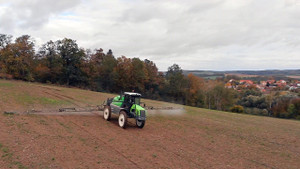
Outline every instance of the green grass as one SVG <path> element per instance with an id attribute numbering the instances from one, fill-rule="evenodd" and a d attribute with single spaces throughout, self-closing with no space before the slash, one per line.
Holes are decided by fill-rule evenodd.
<path id="1" fill-rule="evenodd" d="M 44 97 L 40 97 L 36 99 L 39 101 L 37 102 L 43 105 L 59 105 L 70 104 L 70 102 L 63 100 L 58 100 L 50 98 Z"/>
<path id="2" fill-rule="evenodd" d="M 36 88 L 39 91 L 41 87 L 35 84 L 23 82 L 14 81 L 0 80 L 0 89 L 3 88 L 2 92 L 0 93 L 1 101 L 5 102 L 9 102 L 17 104 L 28 107 L 29 106 L 36 104 L 43 105 L 55 106 L 56 105 L 68 105 L 72 104 L 67 100 L 63 99 L 51 98 L 47 96 L 49 95 L 42 96 L 44 95 L 38 95 L 34 92 Z"/>
<path id="3" fill-rule="evenodd" d="M 32 96 L 27 93 L 20 93 L 12 96 L 15 97 L 15 98 L 17 102 L 18 103 L 23 105 L 32 104 L 33 104 L 36 98 Z"/>
<path id="4" fill-rule="evenodd" d="M 0 143 L 0 147 L 1 151 L 2 154 L 1 159 L 2 160 L 9 162 L 8 166 L 6 167 L 8 168 L 16 168 L 16 167 L 20 169 L 28 169 L 28 167 L 24 166 L 21 162 L 17 161 L 14 160 L 14 155 L 9 149 L 9 148 Z M 18 159 L 18 158 L 19 157 L 15 158 Z M 4 168 L 5 168 L 5 167 L 1 166 Z"/>
<path id="5" fill-rule="evenodd" d="M 72 128 L 69 126 L 56 119 L 56 122 L 62 126 L 69 132 L 71 133 L 72 132 Z"/>
<path id="6" fill-rule="evenodd" d="M 51 99 L 53 98 L 43 97 L 33 96 L 28 93 L 24 93 L 20 94 L 20 93 L 16 95 L 12 95 L 19 104 L 24 105 L 40 104 L 43 105 L 66 105 L 71 104 L 71 103 L 65 100 Z"/>
<path id="7" fill-rule="evenodd" d="M 84 144 L 86 144 L 87 140 L 86 138 L 80 137 L 79 136 L 79 140 Z"/>
<path id="8" fill-rule="evenodd" d="M 38 123 L 42 125 L 49 125 L 44 119 L 40 119 Z"/>
<path id="9" fill-rule="evenodd" d="M 3 151 L 1 152 L 7 153 L 9 151 L 7 147 L 3 147 L 1 150 Z"/>
<path id="10" fill-rule="evenodd" d="M 0 81 L 0 87 L 13 87 L 15 85 L 13 83 L 5 82 Z"/>

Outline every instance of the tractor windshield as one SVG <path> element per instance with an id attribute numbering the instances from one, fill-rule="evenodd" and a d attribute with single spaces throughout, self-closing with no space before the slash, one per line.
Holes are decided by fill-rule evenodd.
<path id="1" fill-rule="evenodd" d="M 140 105 L 140 97 L 135 97 L 135 104 Z"/>

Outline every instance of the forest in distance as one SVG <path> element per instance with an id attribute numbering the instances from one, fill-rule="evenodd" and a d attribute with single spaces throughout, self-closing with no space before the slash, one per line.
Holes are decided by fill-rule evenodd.
<path id="1" fill-rule="evenodd" d="M 258 81 L 259 80 L 263 80 L 267 79 L 271 77 L 274 79 L 279 80 L 284 80 L 295 79 L 300 80 L 300 69 L 277 70 L 275 69 L 273 70 L 238 70 L 222 71 L 218 71 L 198 70 L 185 70 L 182 72 L 186 75 L 190 73 L 192 73 L 197 76 L 200 77 L 208 79 L 223 78 L 229 75 L 235 75 L 240 77 L 254 80 Z"/>
<path id="2" fill-rule="evenodd" d="M 0 34 L 0 77 L 6 79 L 14 79 L 35 82 L 77 87 L 94 91 L 105 92 L 120 93 L 120 91 L 135 91 L 141 93 L 146 98 L 171 102 L 192 106 L 210 109 L 276 117 L 300 119 L 300 89 L 298 88 L 291 90 L 277 86 L 265 86 L 267 92 L 263 92 L 254 86 L 264 80 L 256 76 L 247 78 L 253 78 L 254 83 L 250 85 L 245 85 L 240 81 L 241 77 L 236 75 L 241 71 L 234 74 L 229 74 L 212 78 L 203 78 L 196 73 L 182 70 L 178 64 L 171 65 L 166 72 L 160 72 L 153 61 L 147 59 L 143 60 L 139 58 L 130 58 L 125 56 L 115 57 L 111 48 L 106 52 L 101 48 L 93 50 L 81 48 L 75 40 L 66 38 L 55 41 L 50 40 L 37 49 L 34 39 L 28 35 L 24 35 L 13 39 L 11 35 Z M 235 79 L 237 88 L 228 88 L 224 86 L 230 79 Z M 297 84 L 298 80 L 291 78 L 286 79 L 290 83 Z M 270 75 L 262 78 L 275 78 Z"/>

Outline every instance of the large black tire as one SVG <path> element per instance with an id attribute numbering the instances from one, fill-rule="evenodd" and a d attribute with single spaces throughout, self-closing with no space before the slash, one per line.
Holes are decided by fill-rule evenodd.
<path id="1" fill-rule="evenodd" d="M 145 120 L 136 120 L 136 124 L 138 128 L 143 128 L 145 124 Z"/>
<path id="2" fill-rule="evenodd" d="M 127 122 L 127 113 L 124 111 L 120 111 L 118 121 L 120 127 L 124 129 L 126 128 Z"/>
<path id="3" fill-rule="evenodd" d="M 105 106 L 103 113 L 103 118 L 108 121 L 111 119 L 111 110 L 110 106 Z"/>

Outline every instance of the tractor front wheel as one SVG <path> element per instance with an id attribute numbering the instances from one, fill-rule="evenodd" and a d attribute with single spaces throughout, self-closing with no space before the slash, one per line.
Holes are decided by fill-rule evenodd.
<path id="1" fill-rule="evenodd" d="M 126 128 L 127 120 L 127 115 L 125 111 L 121 111 L 119 114 L 118 122 L 120 127 L 125 129 Z"/>
<path id="2" fill-rule="evenodd" d="M 108 121 L 111 119 L 111 111 L 110 106 L 106 106 L 104 109 L 103 114 L 104 119 Z"/>
<path id="3" fill-rule="evenodd" d="M 138 127 L 139 128 L 143 128 L 145 124 L 145 120 L 136 120 L 136 124 Z"/>

